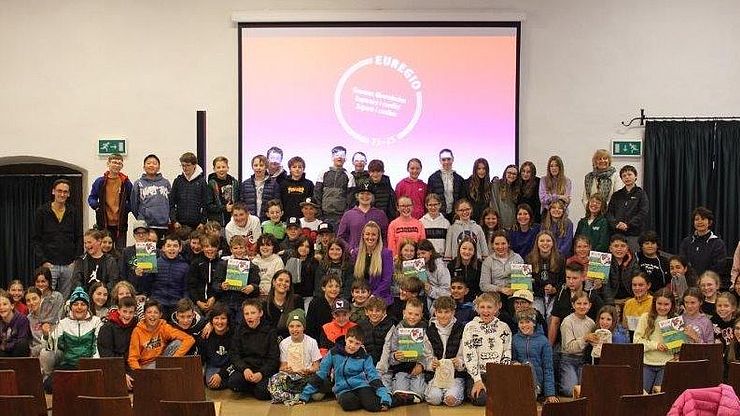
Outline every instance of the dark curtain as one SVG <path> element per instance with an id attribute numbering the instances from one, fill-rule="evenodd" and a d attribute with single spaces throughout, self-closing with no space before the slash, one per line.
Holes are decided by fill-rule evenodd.
<path id="1" fill-rule="evenodd" d="M 0 174 L 0 207 L 0 277 L 1 287 L 6 288 L 11 280 L 20 279 L 27 288 L 34 268 L 31 240 L 35 210 L 39 205 L 52 201 L 51 188 L 54 181 L 62 177 L 68 179 L 72 183 L 71 195 L 68 201 L 80 211 L 81 205 L 82 180 L 80 176 L 5 174 Z"/>
<path id="2" fill-rule="evenodd" d="M 647 229 L 654 229 L 661 237 L 662 249 L 668 252 L 677 253 L 681 240 L 693 231 L 693 222 L 690 214 L 696 206 L 710 204 L 710 194 L 714 191 L 711 181 L 715 145 L 714 140 L 714 122 L 706 121 L 646 121 L 644 148 L 644 176 L 643 185 L 649 199 L 650 209 Z"/>
<path id="3" fill-rule="evenodd" d="M 732 256 L 740 236 L 740 210 L 738 206 L 740 201 L 740 121 L 718 121 L 716 127 L 716 159 L 713 180 L 714 185 L 712 207 L 716 220 L 713 230 L 726 242 L 728 256 Z"/>

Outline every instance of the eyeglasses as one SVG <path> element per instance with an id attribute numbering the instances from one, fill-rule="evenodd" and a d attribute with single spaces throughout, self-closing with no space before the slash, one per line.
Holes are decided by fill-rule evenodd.
<path id="1" fill-rule="evenodd" d="M 405 204 L 403 205 L 399 205 L 399 208 L 411 208 L 414 206 L 409 204 Z"/>
<path id="2" fill-rule="evenodd" d="M 439 206 L 442 204 L 438 203 L 427 203 L 426 206 L 431 207 Z"/>
<path id="3" fill-rule="evenodd" d="M 460 208 L 456 210 L 459 212 L 468 212 L 472 211 L 472 209 L 468 207 L 466 208 Z"/>

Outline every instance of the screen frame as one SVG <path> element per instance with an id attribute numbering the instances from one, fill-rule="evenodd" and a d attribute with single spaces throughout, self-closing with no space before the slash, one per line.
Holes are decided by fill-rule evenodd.
<path id="1" fill-rule="evenodd" d="M 514 145 L 514 163 L 519 167 L 519 151 L 520 147 L 519 128 L 520 117 L 521 41 L 521 21 L 405 21 L 303 21 L 245 22 L 241 20 L 238 24 L 237 37 L 238 51 L 238 66 L 237 70 L 238 84 L 238 175 L 240 183 L 246 179 L 241 173 L 247 169 L 243 169 L 243 148 L 244 144 L 243 135 L 244 122 L 243 117 L 243 84 L 242 75 L 243 63 L 242 59 L 243 51 L 243 29 L 266 28 L 313 28 L 317 27 L 380 28 L 386 27 L 393 28 L 413 27 L 430 28 L 448 27 L 457 28 L 472 28 L 476 27 L 495 28 L 510 28 L 515 29 L 516 44 L 515 95 Z"/>

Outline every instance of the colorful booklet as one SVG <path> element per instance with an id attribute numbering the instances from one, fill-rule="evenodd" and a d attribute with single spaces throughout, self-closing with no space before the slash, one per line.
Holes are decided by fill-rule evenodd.
<path id="1" fill-rule="evenodd" d="M 398 340 L 398 351 L 403 352 L 404 356 L 400 361 L 411 362 L 417 362 L 421 360 L 423 356 L 424 346 L 424 328 L 397 328 L 399 337 Z"/>
<path id="2" fill-rule="evenodd" d="M 606 253 L 594 251 L 591 251 L 589 255 L 589 262 L 587 274 L 587 279 L 598 279 L 603 281 L 608 279 L 610 273 L 610 269 L 612 256 L 610 253 Z"/>
<path id="3" fill-rule="evenodd" d="M 425 260 L 421 258 L 409 260 L 404 260 L 402 263 L 402 271 L 405 276 L 409 277 L 414 276 L 418 278 L 423 282 L 428 282 L 428 273 L 426 267 Z"/>
<path id="4" fill-rule="evenodd" d="M 533 290 L 532 283 L 533 282 L 532 275 L 532 265 L 523 263 L 516 263 L 511 265 L 511 289 L 514 291 L 524 289 L 531 291 Z"/>
<path id="5" fill-rule="evenodd" d="M 157 273 L 157 248 L 155 242 L 144 242 L 138 243 L 135 244 L 135 252 L 136 266 L 148 273 Z"/>
<path id="6" fill-rule="evenodd" d="M 688 338 L 684 332 L 685 323 L 682 316 L 672 318 L 657 322 L 662 334 L 664 343 L 674 354 L 679 352 L 681 347 L 688 339 Z"/>
<path id="7" fill-rule="evenodd" d="M 251 267 L 250 261 L 232 258 L 227 261 L 226 282 L 230 290 L 240 290 L 248 284 L 249 273 L 250 265 Z"/>

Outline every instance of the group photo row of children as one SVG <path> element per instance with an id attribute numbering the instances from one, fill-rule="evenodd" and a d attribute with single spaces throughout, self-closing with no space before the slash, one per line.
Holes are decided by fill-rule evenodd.
<path id="1" fill-rule="evenodd" d="M 229 389 L 276 403 L 299 404 L 334 396 L 342 409 L 378 411 L 419 402 L 456 407 L 466 401 L 482 407 L 486 401 L 486 363 L 530 365 L 538 399 L 550 402 L 572 395 L 584 364 L 598 362 L 603 343 L 642 343 L 644 347 L 644 391 L 660 391 L 665 363 L 676 359 L 678 350 L 663 339 L 662 322 L 680 317 L 683 343 L 723 343 L 726 363 L 740 359 L 740 321 L 736 312 L 740 290 L 740 244 L 735 250 L 731 273 L 724 273 L 725 242 L 712 232 L 715 216 L 706 207 L 697 207 L 688 220 L 694 227 L 674 256 L 661 252 L 660 236 L 648 227 L 648 196 L 637 184 L 637 168 L 627 165 L 616 171 L 608 150 L 595 151 L 581 197 L 575 197 L 561 157 L 550 156 L 542 178 L 532 161 L 510 166 L 493 179 L 486 159 L 477 159 L 467 180 L 455 171 L 453 151 L 440 150 L 437 170 L 423 182 L 421 160 L 414 158 L 407 163 L 408 176 L 393 186 L 382 161 L 356 151 L 347 170 L 347 150 L 340 145 L 331 150 L 331 163 L 314 182 L 305 177 L 306 161 L 294 155 L 283 169 L 283 150 L 274 147 L 250 160 L 254 174 L 241 183 L 229 174 L 229 160 L 221 155 L 212 160 L 213 173 L 206 177 L 193 152 L 180 156 L 182 172 L 172 183 L 161 174 L 157 155 L 145 156 L 142 176 L 133 182 L 123 172 L 123 156 L 110 155 L 105 173 L 94 181 L 87 202 L 95 212 L 96 226 L 80 235 L 82 216 L 69 201 L 71 184 L 62 178 L 52 185 L 53 200 L 37 208 L 31 242 L 37 269 L 0 292 L 0 356 L 39 356 L 49 392 L 54 369 L 75 369 L 81 357 L 124 357 L 129 370 L 152 367 L 159 356 L 200 355 L 204 366 L 204 384 L 211 389 Z M 610 265 L 603 276 L 591 275 L 593 252 L 609 255 Z M 128 370 L 127 385 L 135 390 L 136 382 Z M 135 244 L 126 245 L 129 229 Z"/>

